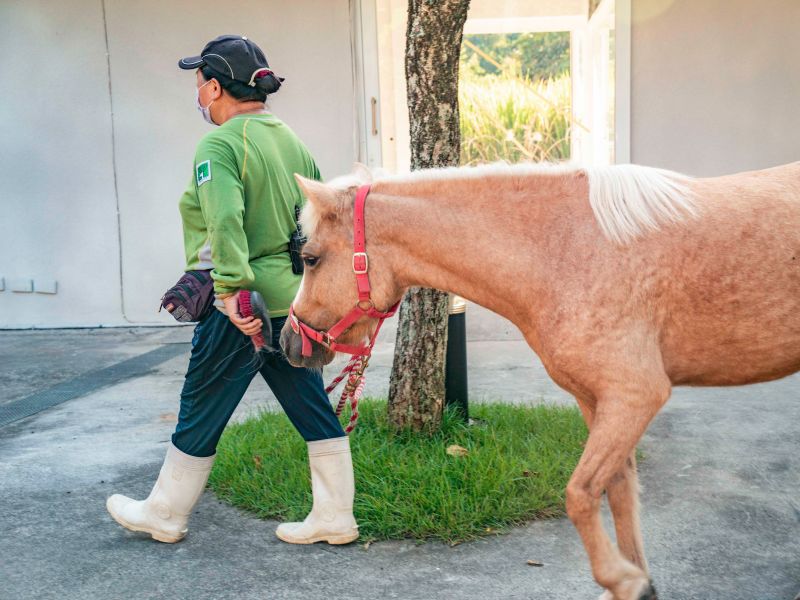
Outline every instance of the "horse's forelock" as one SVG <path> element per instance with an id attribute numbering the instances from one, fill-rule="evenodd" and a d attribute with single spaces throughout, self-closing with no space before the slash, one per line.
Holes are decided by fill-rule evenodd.
<path id="1" fill-rule="evenodd" d="M 303 232 L 307 237 L 313 237 L 318 229 L 321 217 L 320 213 L 316 207 L 312 202 L 306 202 L 301 212 L 299 221 Z"/>

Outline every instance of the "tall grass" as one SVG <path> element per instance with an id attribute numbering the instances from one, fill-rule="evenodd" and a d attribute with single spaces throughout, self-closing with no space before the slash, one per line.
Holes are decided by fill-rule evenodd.
<path id="1" fill-rule="evenodd" d="M 570 77 L 566 74 L 556 78 L 535 81 L 511 74 L 476 76 L 466 72 L 460 81 L 459 96 L 461 139 L 461 165 L 471 165 L 503 160 L 510 162 L 556 162 L 570 159 L 571 90 Z"/>

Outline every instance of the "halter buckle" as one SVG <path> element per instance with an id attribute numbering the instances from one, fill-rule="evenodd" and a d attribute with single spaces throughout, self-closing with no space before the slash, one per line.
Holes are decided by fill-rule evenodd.
<path id="1" fill-rule="evenodd" d="M 353 270 L 356 275 L 362 275 L 367 273 L 369 265 L 368 257 L 366 252 L 354 252 L 353 256 L 352 261 Z M 361 259 L 361 260 L 358 266 L 356 264 L 357 259 Z"/>
<path id="2" fill-rule="evenodd" d="M 365 300 L 360 300 L 356 303 L 356 307 L 363 312 L 367 312 L 376 307 L 371 299 L 367 299 Z M 366 308 L 361 305 L 366 303 Z"/>

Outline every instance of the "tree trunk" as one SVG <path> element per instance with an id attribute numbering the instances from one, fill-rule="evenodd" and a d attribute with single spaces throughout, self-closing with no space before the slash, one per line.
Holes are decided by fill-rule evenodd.
<path id="1" fill-rule="evenodd" d="M 469 0 L 409 0 L 406 56 L 405 60 L 411 143 L 411 170 L 458 165 L 460 153 L 460 137 L 458 103 L 458 80 L 459 60 L 463 29 L 469 6 Z M 401 305 L 389 394 L 389 418 L 394 428 L 433 431 L 440 427 L 445 394 L 445 363 L 447 338 L 448 298 L 446 293 L 435 290 L 415 288 L 409 291 Z"/>

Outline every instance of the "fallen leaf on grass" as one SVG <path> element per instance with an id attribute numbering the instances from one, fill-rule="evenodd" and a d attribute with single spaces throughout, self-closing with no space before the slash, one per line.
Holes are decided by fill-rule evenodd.
<path id="1" fill-rule="evenodd" d="M 529 559 L 528 561 L 527 559 L 527 565 L 536 567 L 540 567 L 544 566 L 544 563 L 536 560 Z"/>
<path id="2" fill-rule="evenodd" d="M 469 452 L 466 448 L 458 445 L 452 445 L 446 448 L 446 452 L 448 455 L 460 457 L 467 456 Z"/>
<path id="3" fill-rule="evenodd" d="M 260 468 L 262 464 L 262 460 L 260 456 L 256 455 L 253 456 L 253 461 L 256 467 L 259 468 Z"/>

